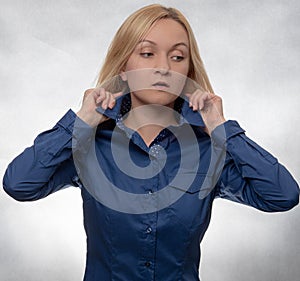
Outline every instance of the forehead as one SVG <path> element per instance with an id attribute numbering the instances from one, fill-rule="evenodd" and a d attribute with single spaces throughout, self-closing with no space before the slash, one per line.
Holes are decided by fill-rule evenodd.
<path id="1" fill-rule="evenodd" d="M 187 46 L 189 42 L 188 37 L 188 35 L 184 27 L 178 22 L 172 19 L 163 19 L 159 20 L 151 27 L 149 31 L 144 38 L 144 40 L 150 40 L 158 44 L 176 44 L 180 42 L 184 42 Z"/>

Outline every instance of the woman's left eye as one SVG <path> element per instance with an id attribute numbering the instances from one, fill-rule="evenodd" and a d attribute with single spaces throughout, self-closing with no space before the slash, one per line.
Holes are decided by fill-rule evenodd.
<path id="1" fill-rule="evenodd" d="M 141 56 L 145 58 L 147 58 L 153 56 L 153 53 L 149 52 L 144 52 L 140 53 Z"/>
<path id="2" fill-rule="evenodd" d="M 170 58 L 174 61 L 177 61 L 178 62 L 183 60 L 185 58 L 182 56 L 173 56 Z"/>

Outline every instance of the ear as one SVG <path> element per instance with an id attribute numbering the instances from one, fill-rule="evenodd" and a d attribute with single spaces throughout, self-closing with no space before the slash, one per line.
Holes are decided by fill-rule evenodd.
<path id="1" fill-rule="evenodd" d="M 125 82 L 126 80 L 127 82 L 127 76 L 125 72 L 123 71 L 121 71 L 120 75 L 122 80 Z"/>

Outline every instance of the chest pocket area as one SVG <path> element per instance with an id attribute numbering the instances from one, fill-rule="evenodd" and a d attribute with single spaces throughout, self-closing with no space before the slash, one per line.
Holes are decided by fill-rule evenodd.
<path id="1" fill-rule="evenodd" d="M 169 206 L 169 214 L 172 218 L 176 220 L 189 231 L 192 231 L 197 229 L 201 226 L 209 221 L 211 211 L 212 203 L 214 196 L 214 183 L 212 177 L 205 174 L 199 173 L 195 173 L 188 171 L 184 171 L 178 175 L 179 179 L 170 183 L 170 187 L 182 192 L 182 196 L 175 202 Z"/>

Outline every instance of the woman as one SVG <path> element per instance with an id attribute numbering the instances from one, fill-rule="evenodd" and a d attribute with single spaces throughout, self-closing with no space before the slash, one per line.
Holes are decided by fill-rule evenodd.
<path id="1" fill-rule="evenodd" d="M 3 182 L 4 190 L 17 200 L 24 201 L 40 199 L 68 185 L 80 186 L 83 200 L 84 224 L 87 235 L 87 259 L 84 281 L 98 280 L 199 280 L 200 243 L 209 224 L 213 198 L 221 197 L 252 206 L 261 210 L 271 212 L 288 210 L 299 203 L 299 187 L 287 170 L 271 155 L 247 137 L 236 121 L 226 121 L 223 115 L 221 98 L 214 94 L 198 52 L 197 45 L 189 24 L 179 11 L 156 5 L 150 5 L 137 11 L 126 20 L 117 32 L 106 57 L 96 88 L 86 91 L 81 109 L 76 114 L 70 110 L 52 129 L 41 134 L 37 137 L 33 146 L 28 148 L 8 166 Z"/>

